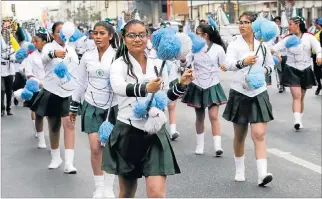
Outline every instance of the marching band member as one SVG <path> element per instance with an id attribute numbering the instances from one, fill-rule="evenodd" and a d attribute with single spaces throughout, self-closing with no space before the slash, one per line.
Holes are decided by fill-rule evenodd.
<path id="1" fill-rule="evenodd" d="M 295 34 L 300 41 L 300 45 L 288 48 L 287 49 L 287 59 L 283 74 L 282 83 L 285 86 L 290 87 L 293 99 L 292 108 L 294 116 L 294 128 L 298 130 L 303 127 L 302 120 L 304 109 L 304 99 L 306 90 L 311 88 L 316 85 L 313 71 L 311 66 L 312 62 L 311 57 L 312 48 L 316 53 L 316 63 L 320 65 L 322 62 L 321 48 L 320 44 L 317 39 L 313 38 L 315 37 L 306 31 L 304 20 L 300 17 L 294 17 L 290 19 L 289 26 L 289 30 L 291 34 Z M 286 48 L 286 43 L 291 36 L 287 36 L 281 41 L 277 44 L 272 47 L 272 51 L 275 52 Z"/>
<path id="2" fill-rule="evenodd" d="M 145 50 L 147 43 L 147 30 L 143 22 L 136 20 L 131 20 L 125 25 L 122 34 L 125 42 L 117 53 L 116 60 L 111 67 L 111 72 L 110 76 L 112 89 L 118 96 L 119 108 L 117 121 L 105 147 L 103 153 L 102 167 L 106 172 L 118 175 L 120 188 L 119 198 L 134 197 L 137 187 L 137 179 L 145 175 L 146 180 L 148 197 L 165 197 L 166 180 L 166 176 L 180 173 L 174 153 L 169 140 L 167 132 L 164 125 L 156 134 L 149 134 L 143 130 L 147 120 L 142 118 L 137 118 L 132 110 L 139 100 L 145 100 L 148 93 L 155 93 L 161 89 L 163 79 L 164 83 L 164 89 L 168 89 L 167 72 L 162 73 L 162 80 L 156 76 L 155 67 L 160 68 L 160 60 L 150 58 L 145 54 Z M 192 80 L 192 71 L 187 69 L 176 85 L 167 92 L 168 97 L 172 100 L 176 99 L 185 91 L 185 85 L 189 84 Z"/>
<path id="3" fill-rule="evenodd" d="M 15 68 L 14 64 L 15 60 L 14 54 L 14 50 L 11 45 L 10 38 L 10 32 L 9 28 L 10 24 L 9 22 L 5 22 L 2 24 L 1 37 L 1 116 L 2 118 L 5 114 L 5 110 L 6 111 L 8 116 L 13 115 L 12 111 L 11 110 L 11 104 L 13 88 L 13 85 L 15 73 Z M 4 99 L 6 95 L 6 104 L 4 103 Z"/>
<path id="4" fill-rule="evenodd" d="M 320 92 L 322 88 L 321 82 L 322 74 L 322 70 L 321 66 L 318 65 L 316 61 L 316 57 L 317 57 L 316 53 L 313 49 L 312 55 L 314 67 L 314 74 L 316 78 L 318 86 L 316 90 L 315 95 L 319 95 Z M 322 46 L 322 16 L 315 21 L 316 25 L 316 26 L 318 30 L 315 34 L 314 36 L 320 43 L 321 48 Z"/>
<path id="5" fill-rule="evenodd" d="M 225 47 L 218 31 L 214 29 L 211 25 L 205 24 L 200 24 L 196 30 L 196 34 L 204 38 L 208 47 L 205 52 L 201 52 L 188 57 L 188 61 L 182 60 L 187 63 L 192 61 L 196 74 L 196 79 L 188 87 L 187 91 L 183 97 L 182 102 L 186 103 L 187 105 L 195 108 L 196 118 L 196 147 L 195 154 L 204 154 L 204 131 L 205 109 L 208 108 L 210 122 L 212 131 L 215 155 L 218 157 L 222 155 L 223 151 L 221 146 L 220 123 L 218 116 L 219 106 L 226 103 L 227 99 L 219 80 L 218 74 L 220 69 L 225 63 Z"/>
<path id="6" fill-rule="evenodd" d="M 35 78 L 40 81 L 39 85 L 41 89 L 43 86 L 44 79 L 46 74 L 44 68 L 41 55 L 43 47 L 45 46 L 47 42 L 51 42 L 46 40 L 48 39 L 47 34 L 44 29 L 43 32 L 39 31 L 34 37 L 33 42 L 35 46 L 36 50 L 26 58 L 26 62 L 25 73 L 27 79 L 31 78 Z M 36 117 L 36 113 L 32 110 L 31 115 L 31 116 L 35 130 L 35 135 L 38 139 L 38 148 L 46 148 L 45 138 L 44 134 L 43 125 L 43 117 Z M 39 93 L 38 91 L 38 93 L 34 93 L 33 97 L 30 101 L 26 101 L 26 106 L 31 108 L 34 101 Z"/>
<path id="7" fill-rule="evenodd" d="M 179 60 L 175 60 L 173 61 L 167 61 L 166 64 L 168 70 L 169 80 L 169 87 L 172 88 L 181 76 L 181 71 L 180 62 Z M 176 130 L 176 108 L 177 100 L 173 100 L 175 101 L 170 101 L 167 107 L 168 107 L 169 116 L 170 130 L 170 136 L 171 140 L 174 140 L 178 138 L 180 133 Z"/>
<path id="8" fill-rule="evenodd" d="M 251 24 L 255 21 L 256 15 L 252 12 L 244 12 L 239 18 L 239 25 L 240 35 L 236 36 L 227 48 L 226 61 L 226 69 L 230 71 L 236 71 L 229 94 L 229 98 L 223 116 L 226 120 L 233 122 L 234 132 L 234 141 L 233 141 L 235 160 L 236 173 L 235 177 L 235 181 L 245 181 L 244 149 L 246 136 L 248 129 L 248 124 L 250 123 L 252 137 L 255 147 L 255 152 L 258 176 L 258 186 L 264 186 L 272 180 L 272 174 L 267 173 L 267 167 L 265 135 L 267 124 L 269 121 L 273 120 L 272 110 L 265 82 L 258 88 L 251 88 L 246 86 L 247 83 L 245 78 L 252 64 L 252 70 L 258 69 L 267 75 L 271 74 L 274 64 L 272 56 L 269 50 L 265 49 L 267 45 L 263 44 L 256 57 L 254 52 L 261 46 L 259 41 L 255 39 Z"/>
<path id="9" fill-rule="evenodd" d="M 82 131 L 88 134 L 91 152 L 91 162 L 93 171 L 96 190 L 93 195 L 94 198 L 110 197 L 114 197 L 113 190 L 114 175 L 106 175 L 105 178 L 101 169 L 102 155 L 102 149 L 99 140 L 99 136 L 98 132 L 101 125 L 106 119 L 108 110 L 112 111 L 108 119 L 113 124 L 115 125 L 117 113 L 117 97 L 107 83 L 110 71 L 110 66 L 113 61 L 117 47 L 114 36 L 116 33 L 112 26 L 104 21 L 102 21 L 95 24 L 93 32 L 94 40 L 96 44 L 96 48 L 85 52 L 78 67 L 76 80 L 77 84 L 72 96 L 72 102 L 70 108 L 70 116 L 72 121 L 75 121 L 77 111 L 83 95 L 85 94 L 85 99 L 82 105 L 81 117 Z"/>
<path id="10" fill-rule="evenodd" d="M 45 45 L 43 49 L 41 55 L 46 75 L 43 84 L 43 88 L 37 96 L 31 108 L 36 114 L 36 120 L 39 116 L 39 121 L 41 121 L 43 117 L 47 116 L 49 129 L 51 149 L 51 162 L 48 168 L 51 169 L 56 169 L 61 165 L 62 161 L 60 154 L 59 141 L 61 124 L 63 123 L 65 147 L 65 162 L 64 173 L 73 174 L 77 173 L 77 169 L 73 165 L 75 137 L 75 124 L 69 120 L 69 115 L 70 95 L 71 97 L 75 84 L 72 76 L 71 81 L 65 81 L 59 78 L 54 72 L 55 64 L 61 63 L 63 58 L 69 54 L 64 48 L 65 44 L 60 37 L 59 33 L 63 23 L 61 22 L 57 22 L 53 24 L 52 29 L 54 41 Z M 71 47 L 68 51 L 73 49 Z"/>

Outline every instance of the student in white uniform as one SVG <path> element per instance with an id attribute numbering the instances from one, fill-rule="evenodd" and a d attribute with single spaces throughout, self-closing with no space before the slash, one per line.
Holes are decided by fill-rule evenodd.
<path id="1" fill-rule="evenodd" d="M 84 53 L 77 70 L 77 75 L 76 79 L 77 85 L 73 93 L 70 109 L 70 115 L 72 120 L 75 121 L 79 105 L 80 105 L 82 96 L 85 95 L 85 99 L 82 105 L 81 117 L 82 131 L 88 134 L 91 152 L 91 162 L 93 171 L 96 190 L 93 195 L 94 198 L 110 197 L 114 197 L 113 188 L 114 175 L 105 175 L 101 169 L 102 155 L 102 148 L 99 140 L 99 136 L 98 132 L 101 125 L 106 119 L 109 110 L 110 112 L 108 121 L 114 124 L 116 123 L 117 109 L 117 95 L 113 93 L 112 88 L 107 83 L 109 78 L 110 68 L 115 56 L 117 46 L 114 37 L 116 33 L 113 26 L 104 21 L 102 21 L 95 24 L 93 32 L 94 39 L 97 47 Z"/>
<path id="2" fill-rule="evenodd" d="M 208 108 L 209 119 L 211 123 L 211 129 L 213 137 L 214 149 L 214 155 L 218 157 L 222 155 L 223 151 L 221 144 L 220 122 L 218 116 L 219 110 L 219 106 L 226 103 L 227 99 L 219 79 L 219 70 L 225 63 L 225 47 L 218 31 L 211 26 L 206 24 L 200 24 L 196 30 L 196 34 L 202 37 L 206 40 L 206 48 L 200 52 L 195 54 L 191 54 L 187 57 L 186 64 L 192 63 L 196 74 L 196 78 L 188 87 L 187 91 L 183 97 L 182 102 L 186 103 L 187 105 L 195 108 L 196 117 L 196 121 L 195 125 L 196 129 L 196 147 L 195 154 L 204 154 L 204 135 L 205 109 Z"/>
<path id="3" fill-rule="evenodd" d="M 167 61 L 166 63 L 166 67 L 168 72 L 169 78 L 169 87 L 171 88 L 177 82 L 181 75 L 181 71 L 180 62 L 179 60 L 175 60 L 173 61 Z M 176 127 L 176 108 L 177 100 L 173 101 L 170 101 L 168 104 L 169 119 L 170 127 L 170 136 L 171 140 L 174 140 L 178 138 L 180 134 L 177 130 Z"/>
<path id="4" fill-rule="evenodd" d="M 1 116 L 2 118 L 5 114 L 5 110 L 6 111 L 8 116 L 13 115 L 12 111 L 11 110 L 11 104 L 13 88 L 13 85 L 15 73 L 15 56 L 14 51 L 10 43 L 9 32 L 8 27 L 1 27 L 3 28 L 1 32 Z M 6 96 L 6 102 L 5 104 L 4 100 Z"/>
<path id="5" fill-rule="evenodd" d="M 60 63 L 67 54 L 64 48 L 65 44 L 61 39 L 59 33 L 63 23 L 61 22 L 56 22 L 52 27 L 54 41 L 45 45 L 42 51 L 41 55 L 46 75 L 43 84 L 43 88 L 37 96 L 32 106 L 31 110 L 35 112 L 37 117 L 43 117 L 47 116 L 49 129 L 52 161 L 48 167 L 50 169 L 56 169 L 61 165 L 62 161 L 60 154 L 59 141 L 61 124 L 63 124 L 64 133 L 65 155 L 65 162 L 64 173 L 73 174 L 77 173 L 77 169 L 73 165 L 75 137 L 75 123 L 71 122 L 69 116 L 70 99 L 75 86 L 73 83 L 74 81 L 73 74 L 70 81 L 66 82 L 58 77 L 54 72 L 54 69 L 57 63 Z"/>
<path id="6" fill-rule="evenodd" d="M 254 34 L 251 25 L 256 20 L 256 15 L 252 12 L 244 12 L 239 18 L 239 25 L 240 35 L 236 36 L 227 48 L 226 61 L 226 69 L 230 71 L 236 71 L 229 94 L 229 98 L 223 116 L 227 120 L 233 122 L 234 132 L 234 141 L 233 141 L 235 160 L 236 173 L 235 177 L 235 181 L 245 181 L 245 176 L 244 151 L 245 141 L 248 129 L 248 125 L 250 122 L 251 136 L 254 143 L 258 177 L 258 186 L 264 186 L 272 180 L 272 174 L 267 173 L 266 142 L 265 135 L 268 121 L 273 120 L 272 109 L 264 79 L 262 82 L 263 86 L 255 89 L 247 86 L 248 84 L 245 79 L 251 65 L 253 70 L 257 69 L 260 73 L 262 70 L 264 74 L 269 75 L 271 74 L 274 64 L 272 56 L 264 43 L 256 56 L 255 53 L 260 46 L 260 42 L 254 38 Z"/>
<path id="7" fill-rule="evenodd" d="M 35 36 L 33 40 L 33 44 L 35 45 L 36 50 L 26 58 L 25 74 L 27 78 L 28 79 L 32 78 L 36 78 L 39 82 L 39 87 L 42 89 L 45 76 L 45 72 L 44 67 L 42 60 L 41 53 L 43 48 L 49 41 L 47 41 L 47 36 L 46 32 L 38 32 Z M 43 125 L 43 117 L 36 117 L 36 113 L 32 111 L 31 116 L 35 130 L 35 135 L 38 139 L 38 148 L 46 148 L 44 132 Z M 31 108 L 34 101 L 39 93 L 39 92 L 35 93 L 34 92 L 32 99 L 28 101 L 26 101 L 25 105 Z"/>
<path id="8" fill-rule="evenodd" d="M 311 57 L 312 49 L 314 49 L 317 56 L 316 60 L 317 64 L 322 64 L 321 46 L 317 39 L 314 36 L 307 32 L 303 19 L 299 17 L 295 17 L 290 19 L 289 25 L 289 29 L 290 33 L 295 35 L 300 38 L 301 42 L 297 47 L 292 47 L 287 49 L 287 58 L 286 65 L 283 72 L 282 83 L 285 86 L 290 88 L 292 95 L 293 100 L 292 107 L 294 118 L 294 128 L 298 130 L 303 127 L 302 119 L 304 110 L 304 99 L 306 90 L 311 88 L 316 85 L 314 74 L 312 68 L 312 61 Z M 281 50 L 286 48 L 285 44 L 289 37 L 285 37 L 282 41 L 272 47 L 272 52 L 277 52 Z"/>
<path id="9" fill-rule="evenodd" d="M 166 181 L 166 176 L 176 174 L 180 172 L 173 150 L 171 146 L 165 126 L 161 130 L 155 134 L 149 134 L 144 131 L 144 126 L 147 120 L 134 117 L 133 108 L 138 100 L 147 100 L 147 93 L 154 93 L 162 89 L 162 81 L 164 81 L 164 89 L 168 89 L 167 74 L 165 70 L 162 74 L 162 79 L 157 77 L 155 70 L 156 66 L 160 71 L 161 61 L 157 59 L 151 59 L 144 53 L 147 43 L 147 30 L 143 22 L 136 20 L 130 20 L 124 27 L 122 34 L 125 44 L 118 50 L 116 58 L 119 58 L 112 64 L 110 77 L 113 90 L 118 96 L 118 105 L 119 109 L 116 123 L 103 152 L 102 170 L 119 176 L 119 181 L 120 189 L 119 198 L 134 198 L 137 187 L 137 179 L 145 176 L 148 197 L 165 197 Z M 166 93 L 171 101 L 175 100 L 184 93 L 186 85 L 192 81 L 192 70 L 186 70 L 182 78 Z"/>

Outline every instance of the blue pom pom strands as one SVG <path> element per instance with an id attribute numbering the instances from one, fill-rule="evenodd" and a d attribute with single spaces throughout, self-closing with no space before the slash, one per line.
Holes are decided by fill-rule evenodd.
<path id="1" fill-rule="evenodd" d="M 206 45 L 206 40 L 201 37 L 195 34 L 196 33 L 189 32 L 188 35 L 191 39 L 192 43 L 192 51 L 193 53 L 197 53 L 201 51 Z"/>
<path id="2" fill-rule="evenodd" d="M 76 29 L 74 34 L 73 34 L 69 40 L 70 42 L 74 42 L 78 40 L 84 36 L 80 31 L 79 29 Z"/>
<path id="3" fill-rule="evenodd" d="M 21 94 L 21 99 L 27 101 L 32 99 L 33 95 L 33 93 L 27 89 L 25 88 L 24 88 Z"/>
<path id="4" fill-rule="evenodd" d="M 286 40 L 285 45 L 286 48 L 294 47 L 298 46 L 301 42 L 301 39 L 295 35 L 290 35 L 292 36 L 288 36 L 290 37 Z"/>
<path id="5" fill-rule="evenodd" d="M 154 97 L 155 101 L 155 107 L 161 110 L 164 110 L 165 108 L 168 104 L 168 98 L 165 92 L 160 91 L 156 93 Z M 153 104 L 152 107 L 154 107 Z"/>
<path id="6" fill-rule="evenodd" d="M 40 88 L 39 87 L 39 83 L 36 79 L 32 78 L 31 78 L 27 80 L 26 83 L 25 88 L 31 92 L 33 93 L 38 92 Z"/>
<path id="7" fill-rule="evenodd" d="M 173 34 L 171 35 L 175 34 L 175 30 L 171 28 L 162 28 L 156 31 L 152 34 L 152 38 L 151 40 L 152 44 L 155 49 L 159 49 L 158 48 L 160 44 L 160 42 L 162 38 L 165 34 Z"/>
<path id="8" fill-rule="evenodd" d="M 31 43 L 28 45 L 28 52 L 29 54 L 36 50 L 35 45 Z"/>
<path id="9" fill-rule="evenodd" d="M 253 23 L 252 21 L 252 26 L 251 24 L 253 32 L 260 32 L 261 30 L 261 23 L 264 21 L 268 21 L 268 20 L 262 17 L 258 17 Z"/>
<path id="10" fill-rule="evenodd" d="M 217 28 L 217 25 L 213 18 L 212 19 L 211 15 L 206 16 L 208 17 L 208 21 L 211 26 L 215 29 Z"/>
<path id="11" fill-rule="evenodd" d="M 28 53 L 26 49 L 25 48 L 21 48 L 16 52 L 15 56 L 16 60 L 17 61 L 21 63 L 28 55 Z"/>
<path id="12" fill-rule="evenodd" d="M 271 40 L 276 37 L 276 36 L 278 33 L 277 25 L 275 24 L 276 23 L 271 21 L 265 20 L 260 24 L 261 32 L 260 30 L 262 39 L 265 42 L 267 42 Z"/>
<path id="13" fill-rule="evenodd" d="M 139 100 L 135 105 L 133 108 L 133 112 L 135 116 L 135 117 L 140 118 L 147 118 L 147 113 L 148 113 L 147 109 L 148 105 L 148 100 Z"/>
<path id="14" fill-rule="evenodd" d="M 114 127 L 114 125 L 107 121 L 106 121 L 104 122 L 103 122 L 99 129 L 99 139 L 101 143 L 101 146 L 105 146 L 111 134 Z"/>
<path id="15" fill-rule="evenodd" d="M 273 55 L 274 64 L 276 65 L 277 64 L 280 62 L 277 56 L 275 55 Z"/>
<path id="16" fill-rule="evenodd" d="M 58 77 L 62 79 L 62 78 L 66 78 L 68 82 L 69 80 L 70 82 L 71 77 L 68 71 L 68 69 L 65 63 L 64 62 L 60 62 L 57 64 L 56 65 L 54 69 L 54 72 Z"/>
<path id="17" fill-rule="evenodd" d="M 181 46 L 181 42 L 177 35 L 170 34 L 166 34 L 161 38 L 162 40 L 157 49 L 157 54 L 158 58 L 164 61 L 169 60 L 175 59 L 178 54 L 180 51 Z"/>
<path id="18" fill-rule="evenodd" d="M 264 67 L 254 67 L 252 71 L 247 75 L 247 81 L 250 88 L 255 89 L 262 87 L 265 83 L 265 80 Z"/>
<path id="19" fill-rule="evenodd" d="M 63 34 L 61 30 L 59 33 L 60 37 L 60 39 L 64 42 L 66 42 L 66 38 Z"/>

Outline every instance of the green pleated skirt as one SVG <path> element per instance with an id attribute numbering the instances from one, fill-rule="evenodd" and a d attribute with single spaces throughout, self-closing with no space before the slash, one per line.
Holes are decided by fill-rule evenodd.
<path id="1" fill-rule="evenodd" d="M 89 133 L 99 132 L 98 131 L 102 123 L 106 120 L 108 112 L 108 109 L 105 110 L 91 105 L 85 99 L 82 105 L 81 122 L 81 126 L 82 132 Z M 113 108 L 112 106 L 111 112 L 109 116 L 108 121 L 114 125 L 116 122 L 117 114 L 118 110 L 118 106 L 114 106 Z"/>
<path id="2" fill-rule="evenodd" d="M 214 105 L 221 105 L 227 103 L 227 99 L 223 89 L 220 83 L 217 84 L 206 89 L 204 89 L 200 87 L 193 83 L 189 83 L 187 90 L 182 98 L 182 102 L 187 104 L 189 106 L 197 108 L 205 108 L 210 107 Z"/>
<path id="3" fill-rule="evenodd" d="M 314 73 L 311 67 L 309 67 L 303 70 L 299 70 L 295 68 L 288 65 L 285 65 L 285 66 L 282 77 L 282 85 L 286 86 L 287 87 L 300 87 L 304 89 L 309 89 L 313 87 L 311 86 L 316 86 L 316 80 L 314 74 Z"/>
<path id="4" fill-rule="evenodd" d="M 263 123 L 268 122 L 274 119 L 272 111 L 272 106 L 269 100 L 269 96 L 266 90 L 254 97 L 249 97 L 232 89 L 231 89 L 229 94 L 229 98 L 223 114 L 223 117 L 227 120 L 237 124 L 259 123 Z"/>
<path id="5" fill-rule="evenodd" d="M 142 130 L 136 128 L 132 126 L 119 121 L 117 121 L 105 147 L 104 146 L 102 161 L 102 169 L 108 173 L 109 173 L 121 176 L 127 179 L 133 179 L 150 176 L 163 176 L 172 175 L 180 173 L 180 170 L 176 160 L 174 152 L 170 143 L 170 138 L 165 126 L 156 134 L 150 135 Z"/>

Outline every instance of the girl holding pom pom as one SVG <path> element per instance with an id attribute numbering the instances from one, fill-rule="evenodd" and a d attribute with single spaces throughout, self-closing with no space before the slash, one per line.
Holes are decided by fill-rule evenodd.
<path id="1" fill-rule="evenodd" d="M 42 49 L 41 56 L 45 71 L 45 77 L 43 83 L 43 88 L 37 96 L 31 108 L 36 114 L 36 120 L 39 116 L 39 121 L 43 119 L 43 117 L 47 116 L 49 129 L 51 150 L 51 162 L 48 168 L 51 169 L 57 169 L 62 163 L 59 145 L 60 129 L 62 123 L 64 132 L 65 156 L 65 162 L 64 173 L 71 174 L 77 173 L 77 169 L 73 166 L 75 137 L 75 124 L 69 120 L 69 111 L 70 99 L 75 85 L 73 80 L 64 83 L 55 72 L 56 66 L 61 64 L 67 53 L 65 49 L 65 44 L 60 37 L 60 33 L 63 23 L 61 22 L 55 22 L 52 27 L 53 36 L 54 40 L 50 43 L 46 44 Z M 63 64 L 68 69 L 71 65 L 67 66 Z"/>
<path id="2" fill-rule="evenodd" d="M 42 84 L 44 80 L 45 76 L 45 72 L 41 57 L 41 53 L 43 48 L 47 42 L 51 42 L 47 40 L 47 35 L 46 33 L 38 32 L 35 36 L 33 40 L 34 45 L 37 50 L 28 56 L 25 69 L 25 72 L 27 79 L 34 78 L 36 78 L 39 82 L 39 87 L 42 88 Z M 46 148 L 44 133 L 43 126 L 43 118 L 41 117 L 36 117 L 36 113 L 32 111 L 31 114 L 31 118 L 33 122 L 33 126 L 35 131 L 35 135 L 38 139 L 38 147 L 41 148 Z M 39 92 L 37 92 L 33 94 L 33 98 L 29 101 L 25 101 L 26 106 L 30 108 L 32 108 L 31 107 Z"/>
<path id="3" fill-rule="evenodd" d="M 119 198 L 134 198 L 137 187 L 137 179 L 145 176 L 146 180 L 148 197 L 165 197 L 166 180 L 166 176 L 180 173 L 173 150 L 170 144 L 169 138 L 165 126 L 155 134 L 150 134 L 144 131 L 147 120 L 145 117 L 140 118 L 136 117 L 133 108 L 139 101 L 146 100 L 149 93 L 155 93 L 162 89 L 162 81 L 164 81 L 163 89 L 167 89 L 167 72 L 162 73 L 161 78 L 157 76 L 155 68 L 160 71 L 160 60 L 152 60 L 144 53 L 147 43 L 147 30 L 143 22 L 136 20 L 130 20 L 124 27 L 122 34 L 124 42 L 117 52 L 116 56 L 117 60 L 112 65 L 110 71 L 111 85 L 114 91 L 118 96 L 118 105 L 119 109 L 116 123 L 112 132 L 105 146 L 103 153 L 102 169 L 109 173 L 118 175 L 119 179 L 120 191 Z M 179 81 L 167 93 L 168 98 L 173 101 L 184 93 L 186 85 L 192 81 L 192 70 L 187 70 Z"/>
<path id="4" fill-rule="evenodd" d="M 214 147 L 214 154 L 217 158 L 222 155 L 223 151 L 221 144 L 220 123 L 218 115 L 219 110 L 219 106 L 226 103 L 227 99 L 220 83 L 218 75 L 219 69 L 223 67 L 225 63 L 225 46 L 217 30 L 213 26 L 205 24 L 197 26 L 196 34 L 200 36 L 206 40 L 207 49 L 201 51 L 192 55 L 194 56 L 188 56 L 188 62 L 192 62 L 196 73 L 196 79 L 188 86 L 188 90 L 183 97 L 182 102 L 186 103 L 187 105 L 195 108 L 196 118 L 196 147 L 195 154 L 204 154 L 204 131 L 205 109 L 208 108 L 209 116 L 212 132 Z"/>
<path id="5" fill-rule="evenodd" d="M 292 105 L 294 120 L 294 126 L 295 130 L 303 129 L 302 117 L 303 119 L 304 105 L 304 99 L 306 90 L 311 88 L 316 85 L 314 74 L 311 65 L 312 64 L 311 57 L 311 53 L 313 49 L 316 53 L 316 64 L 322 64 L 321 46 L 317 39 L 312 35 L 308 33 L 303 20 L 301 17 L 295 17 L 290 19 L 289 26 L 289 30 L 291 35 L 285 38 L 281 41 L 272 47 L 272 51 L 275 52 L 279 51 L 282 49 L 287 49 L 287 58 L 286 65 L 283 72 L 282 81 L 283 85 L 290 88 L 292 95 L 293 101 Z"/>
<path id="6" fill-rule="evenodd" d="M 114 59 L 118 42 L 114 40 L 116 32 L 112 26 L 104 21 L 102 21 L 95 24 L 93 31 L 93 35 L 96 46 L 96 48 L 85 52 L 81 59 L 80 64 L 77 70 L 76 80 L 77 84 L 72 96 L 72 100 L 69 114 L 72 122 L 75 122 L 76 117 L 79 105 L 80 105 L 82 96 L 86 96 L 82 105 L 81 116 L 82 131 L 88 134 L 91 152 L 91 162 L 93 171 L 96 190 L 94 193 L 94 198 L 103 197 L 114 197 L 113 189 L 114 175 L 105 175 L 101 169 L 102 155 L 102 148 L 99 140 L 99 136 L 98 132 L 101 125 L 106 119 L 109 110 L 110 112 L 108 120 L 114 125 L 116 121 L 117 111 L 117 97 L 113 92 L 112 88 L 108 84 L 109 79 L 110 67 Z"/>
<path id="7" fill-rule="evenodd" d="M 256 40 L 253 33 L 252 24 L 256 20 L 256 15 L 252 12 L 244 12 L 239 19 L 239 28 L 241 35 L 234 38 L 227 48 L 226 67 L 227 71 L 236 71 L 229 94 L 228 102 L 223 114 L 223 117 L 227 120 L 233 122 L 234 132 L 234 139 L 233 143 L 235 159 L 235 169 L 236 167 L 235 181 L 245 181 L 244 146 L 249 124 L 250 122 L 251 135 L 255 148 L 255 152 L 258 176 L 258 186 L 264 186 L 272 180 L 272 174 L 267 173 L 266 144 L 265 137 L 267 123 L 273 119 L 272 110 L 265 82 L 265 76 L 270 74 L 274 65 L 273 59 L 271 53 L 266 49 L 266 56 L 263 50 L 267 47 L 262 43 L 262 50 L 260 50 L 260 41 Z M 259 50 L 256 56 L 254 51 Z M 255 81 L 248 81 L 248 78 Z M 252 67 L 250 71 L 250 66 Z"/>

